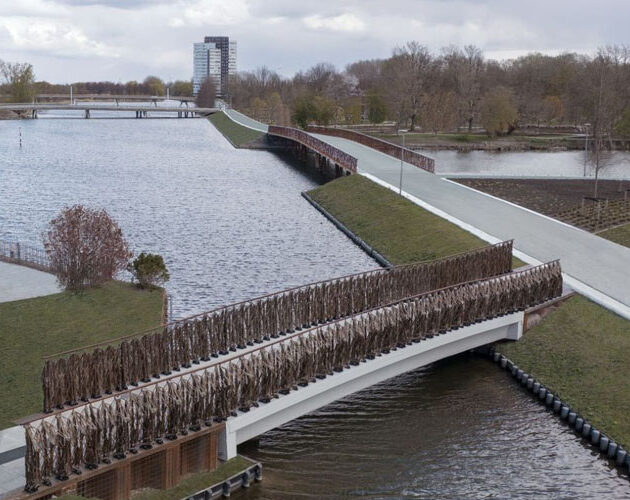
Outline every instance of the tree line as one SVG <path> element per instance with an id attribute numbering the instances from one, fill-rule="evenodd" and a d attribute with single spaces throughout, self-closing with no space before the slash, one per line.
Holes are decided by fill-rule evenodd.
<path id="1" fill-rule="evenodd" d="M 167 82 L 156 76 L 148 76 L 141 82 L 133 80 L 123 83 L 118 83 L 109 81 L 91 82 L 75 82 L 71 84 L 56 84 L 45 81 L 36 81 L 33 66 L 28 63 L 7 62 L 0 60 L 0 94 L 12 102 L 30 102 L 39 94 L 70 94 L 70 86 L 74 94 L 100 94 L 165 96 L 168 88 L 170 96 L 192 96 L 193 90 L 192 80 L 178 80 Z"/>
<path id="2" fill-rule="evenodd" d="M 462 48 L 450 46 L 435 54 L 415 41 L 395 49 L 390 58 L 355 61 L 339 71 L 330 63 L 320 63 L 287 79 L 265 67 L 236 75 L 230 79 L 230 96 L 232 106 L 265 122 L 303 126 L 312 122 L 325 125 L 336 124 L 381 123 L 386 120 L 394 121 L 399 128 L 429 132 L 486 130 L 489 134 L 510 134 L 518 125 L 588 127 L 591 133 L 604 137 L 619 135 L 630 136 L 630 46 L 612 46 L 600 48 L 594 56 L 570 53 L 553 56 L 534 53 L 506 61 L 487 59 L 479 48 L 471 45 Z"/>

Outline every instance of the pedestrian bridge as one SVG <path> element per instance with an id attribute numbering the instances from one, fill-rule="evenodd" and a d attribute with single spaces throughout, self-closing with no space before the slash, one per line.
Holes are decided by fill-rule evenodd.
<path id="1" fill-rule="evenodd" d="M 175 115 L 179 118 L 205 117 L 218 111 L 218 108 L 191 107 L 163 106 L 155 106 L 143 104 L 131 104 L 123 106 L 119 106 L 103 104 L 89 103 L 63 104 L 65 103 L 8 103 L 0 104 L 0 110 L 5 110 L 12 111 L 16 113 L 25 113 L 29 115 L 33 118 L 37 118 L 40 111 L 79 111 L 83 113 L 84 118 L 91 118 L 91 111 L 124 112 L 135 112 L 135 118 L 145 118 L 152 115 L 154 117 L 164 117 L 163 114 L 171 115 Z"/>
<path id="2" fill-rule="evenodd" d="M 217 435 L 219 458 L 228 459 L 235 455 L 238 444 L 340 398 L 391 377 L 466 350 L 503 339 L 519 339 L 526 310 L 558 297 L 563 292 L 559 262 L 511 271 L 511 241 L 444 259 L 385 270 L 377 270 L 309 285 L 225 307 L 165 327 L 157 331 L 118 339 L 107 346 L 90 346 L 78 351 L 62 353 L 47 360 L 43 375 L 46 413 L 26 420 L 25 488 L 40 495 L 57 492 L 69 480 L 98 482 L 99 464 L 138 459 L 140 453 L 158 453 L 164 443 L 210 432 Z"/>

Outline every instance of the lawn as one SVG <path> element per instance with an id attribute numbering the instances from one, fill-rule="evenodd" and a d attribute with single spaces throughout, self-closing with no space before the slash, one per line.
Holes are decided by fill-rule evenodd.
<path id="1" fill-rule="evenodd" d="M 209 121 L 231 142 L 234 147 L 242 147 L 264 135 L 264 133 L 240 125 L 232 120 L 223 112 L 218 112 L 209 116 Z"/>
<path id="2" fill-rule="evenodd" d="M 0 303 L 0 409 L 0 429 L 12 426 L 14 420 L 42 411 L 42 395 L 41 380 L 42 356 L 98 342 L 156 326 L 161 323 L 163 304 L 162 290 L 143 291 L 130 284 L 119 282 L 113 282 L 101 288 L 92 289 L 80 294 L 65 292 L 48 296 L 4 303 Z"/>
<path id="3" fill-rule="evenodd" d="M 630 248 L 630 224 L 626 224 L 621 226 L 609 229 L 603 232 L 597 233 L 599 236 L 619 244 Z"/>
<path id="4" fill-rule="evenodd" d="M 550 390 L 610 437 L 630 447 L 630 380 L 627 376 L 627 365 L 630 358 L 630 322 L 622 318 L 581 296 L 575 296 L 549 315 L 545 320 L 528 332 L 518 342 L 499 344 L 496 349 L 511 359 L 522 369 L 546 385 Z"/>
<path id="5" fill-rule="evenodd" d="M 486 246 L 488 243 L 447 221 L 429 212 L 408 200 L 360 175 L 351 175 L 330 182 L 307 193 L 358 236 L 396 265 L 439 258 Z M 515 258 L 514 266 L 524 265 Z"/>

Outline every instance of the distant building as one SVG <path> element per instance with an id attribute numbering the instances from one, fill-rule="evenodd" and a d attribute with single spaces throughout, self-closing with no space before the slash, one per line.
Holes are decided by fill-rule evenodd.
<path id="1" fill-rule="evenodd" d="M 206 78 L 211 78 L 215 82 L 217 90 L 217 96 L 224 97 L 229 93 L 229 75 L 236 74 L 236 66 L 237 46 L 236 41 L 230 41 L 229 37 L 221 36 L 206 36 L 203 43 L 194 43 L 193 58 L 193 95 L 198 93 L 201 85 Z"/>

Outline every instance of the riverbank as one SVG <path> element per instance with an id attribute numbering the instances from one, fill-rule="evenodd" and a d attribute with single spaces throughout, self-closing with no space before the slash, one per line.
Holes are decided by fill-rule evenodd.
<path id="1" fill-rule="evenodd" d="M 308 192 L 311 197 L 354 233 L 395 265 L 440 258 L 486 246 L 486 242 L 449 222 L 427 211 L 408 200 L 360 175 L 353 175 L 337 179 Z M 524 264 L 515 258 L 512 263 L 516 268 Z"/>
<path id="2" fill-rule="evenodd" d="M 574 296 L 551 313 L 539 324 L 527 332 L 520 341 L 496 345 L 497 351 L 514 361 L 521 369 L 540 381 L 558 397 L 612 439 L 630 447 L 630 379 L 626 376 L 627 362 L 630 357 L 630 322 L 616 315 L 581 296 Z"/>
<path id="3" fill-rule="evenodd" d="M 262 142 L 264 133 L 241 125 L 230 119 L 223 111 L 211 115 L 207 118 L 215 127 L 235 148 L 256 149 L 266 149 Z"/>
<path id="4" fill-rule="evenodd" d="M 412 149 L 437 150 L 451 150 L 464 152 L 471 151 L 493 151 L 498 152 L 515 151 L 561 151 L 584 150 L 584 138 L 578 135 L 544 134 L 539 135 L 521 134 L 514 134 L 507 136 L 492 137 L 482 133 L 405 133 L 405 145 Z M 402 140 L 402 136 L 398 134 L 384 133 L 374 133 L 373 136 L 400 144 Z M 629 141 L 620 141 L 619 150 L 628 150 Z"/>
<path id="5" fill-rule="evenodd" d="M 118 337 L 121 331 L 139 331 L 161 324 L 164 304 L 162 290 L 146 291 L 128 283 L 112 282 L 100 288 L 91 289 L 79 294 L 66 292 L 24 300 L 0 303 L 0 367 L 0 430 L 12 426 L 15 420 L 42 411 L 42 391 L 41 382 L 42 356 Z"/>

